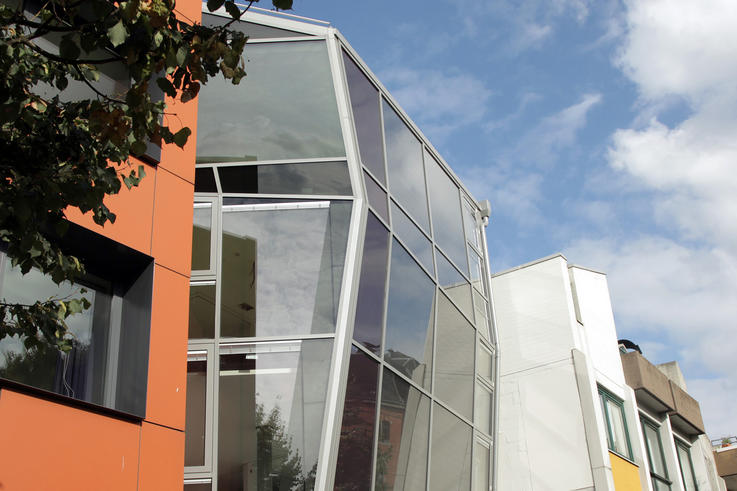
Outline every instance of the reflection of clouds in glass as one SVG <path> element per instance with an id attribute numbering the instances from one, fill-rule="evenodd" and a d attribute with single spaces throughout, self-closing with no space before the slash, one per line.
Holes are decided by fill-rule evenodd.
<path id="1" fill-rule="evenodd" d="M 445 295 L 440 294 L 438 303 L 436 357 L 434 365 L 435 371 L 435 394 L 470 420 L 472 415 L 474 373 L 474 355 L 475 331 L 471 325 L 452 304 Z"/>
<path id="2" fill-rule="evenodd" d="M 384 100 L 383 104 L 387 159 L 390 191 L 418 222 L 428 230 L 427 201 L 425 187 L 425 182 L 422 161 L 422 148 L 419 141 L 391 107 Z"/>
<path id="3" fill-rule="evenodd" d="M 297 158 L 336 157 L 345 155 L 325 42 L 292 42 L 250 45 L 246 47 L 248 76 L 236 87 L 228 81 L 214 78 L 200 94 L 200 112 L 198 121 L 197 156 L 254 157 L 258 160 Z"/>
<path id="4" fill-rule="evenodd" d="M 404 213 L 392 201 L 392 221 L 395 232 L 401 239 L 417 257 L 425 268 L 430 272 L 434 272 L 432 253 L 432 246 L 430 241 Z"/>

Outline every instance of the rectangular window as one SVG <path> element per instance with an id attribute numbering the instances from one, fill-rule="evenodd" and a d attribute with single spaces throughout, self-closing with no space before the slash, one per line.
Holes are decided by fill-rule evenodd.
<path id="1" fill-rule="evenodd" d="M 600 400 L 607 428 L 607 436 L 608 448 L 612 451 L 630 460 L 632 459 L 631 449 L 628 436 L 622 401 L 600 387 L 599 390 Z"/>
<path id="2" fill-rule="evenodd" d="M 679 464 L 680 470 L 684 485 L 685 491 L 698 491 L 698 487 L 696 483 L 694 470 L 693 468 L 693 464 L 690 453 L 690 446 L 677 439 L 675 441 Z"/>
<path id="3" fill-rule="evenodd" d="M 649 466 L 654 490 L 659 491 L 661 490 L 666 491 L 671 489 L 666 466 L 665 461 L 662 444 L 657 426 L 645 418 L 641 418 L 643 435 L 645 440 Z"/>
<path id="4" fill-rule="evenodd" d="M 51 347 L 26 349 L 23 338 L 17 335 L 0 338 L 0 378 L 74 399 L 143 417 L 145 413 L 151 302 L 153 282 L 153 263 L 150 257 L 74 224 L 70 224 L 70 228 L 60 242 L 62 247 L 82 259 L 88 273 L 74 285 L 68 282 L 57 285 L 46 275 L 33 268 L 25 275 L 0 251 L 0 300 L 9 303 L 31 304 L 51 298 L 88 298 L 91 308 L 66 319 L 73 348 L 65 354 Z"/>

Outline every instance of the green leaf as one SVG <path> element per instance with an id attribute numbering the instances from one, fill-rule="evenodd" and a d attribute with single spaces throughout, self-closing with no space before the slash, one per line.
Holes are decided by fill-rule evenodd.
<path id="1" fill-rule="evenodd" d="M 242 14 L 241 10 L 236 6 L 234 2 L 228 0 L 225 4 L 225 8 L 228 13 L 230 14 L 233 19 L 240 19 L 240 18 Z"/>
<path id="2" fill-rule="evenodd" d="M 225 2 L 225 0 L 208 0 L 207 3 L 207 7 L 210 12 L 212 12 L 219 9 Z"/>
<path id="3" fill-rule="evenodd" d="M 161 77 L 156 80 L 157 84 L 162 91 L 171 97 L 176 97 L 177 92 L 174 86 L 170 80 L 164 77 Z"/>
<path id="4" fill-rule="evenodd" d="M 182 66 L 184 64 L 188 50 L 185 46 L 182 46 L 177 50 L 176 55 L 176 62 L 178 66 Z"/>
<path id="5" fill-rule="evenodd" d="M 107 36 L 113 46 L 115 47 L 119 46 L 125 42 L 128 37 L 128 33 L 125 26 L 121 20 L 107 31 Z"/>
<path id="6" fill-rule="evenodd" d="M 183 148 L 186 143 L 188 138 L 191 134 L 191 129 L 184 127 L 175 133 L 173 137 L 175 144 L 181 148 Z"/>
<path id="7" fill-rule="evenodd" d="M 147 148 L 147 144 L 144 142 L 139 140 L 135 140 L 131 145 L 130 150 L 131 148 L 131 153 L 136 156 L 140 156 L 146 153 Z"/>
<path id="8" fill-rule="evenodd" d="M 292 10 L 293 0 L 272 0 L 272 3 L 275 8 L 279 10 Z"/>
<path id="9" fill-rule="evenodd" d="M 79 56 L 81 52 L 80 48 L 74 40 L 72 34 L 68 34 L 63 36 L 59 45 L 59 55 L 63 58 L 70 60 L 76 60 Z"/>

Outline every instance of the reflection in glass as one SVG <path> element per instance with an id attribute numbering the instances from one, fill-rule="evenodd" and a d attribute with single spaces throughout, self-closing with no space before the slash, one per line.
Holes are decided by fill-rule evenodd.
<path id="1" fill-rule="evenodd" d="M 386 184 L 384 166 L 384 160 L 379 107 L 379 92 L 347 54 L 342 52 L 350 96 L 352 110 L 360 154 L 361 161 L 382 184 Z"/>
<path id="2" fill-rule="evenodd" d="M 379 364 L 354 346 L 352 346 L 343 415 L 334 489 L 339 490 L 347 490 L 368 489 L 371 480 L 372 460 L 379 368 Z"/>
<path id="3" fill-rule="evenodd" d="M 425 230 L 429 230 L 429 224 L 427 206 L 427 198 L 422 159 L 422 144 L 387 102 L 383 100 L 384 124 L 387 158 L 389 177 L 389 192 L 406 208 L 408 212 Z"/>
<path id="4" fill-rule="evenodd" d="M 484 345 L 480 343 L 478 350 L 478 375 L 488 382 L 490 384 L 494 385 L 493 373 L 492 354 Z"/>
<path id="5" fill-rule="evenodd" d="M 248 36 L 249 40 L 272 38 L 279 38 L 305 36 L 308 35 L 303 33 L 281 29 L 245 21 L 238 21 L 232 22 L 230 15 L 226 16 L 216 15 L 205 12 L 202 15 L 202 24 L 211 27 L 228 25 L 229 29 L 242 32 Z"/>
<path id="6" fill-rule="evenodd" d="M 389 223 L 389 215 L 387 201 L 387 194 L 364 170 L 364 179 L 369 203 L 378 214 L 384 219 L 386 223 Z"/>
<path id="7" fill-rule="evenodd" d="M 353 338 L 377 355 L 381 352 L 380 348 L 384 311 L 385 290 L 387 278 L 387 265 L 389 242 L 389 232 L 372 213 L 368 213 L 362 260 L 361 274 L 359 286 Z"/>
<path id="8" fill-rule="evenodd" d="M 479 233 L 479 227 L 476 218 L 476 210 L 465 198 L 463 201 L 463 211 L 465 228 L 466 240 L 479 250 L 481 247 L 481 243 Z"/>
<path id="9" fill-rule="evenodd" d="M 430 479 L 430 489 L 439 491 L 456 490 L 469 490 L 471 483 L 471 457 L 472 435 L 471 427 L 438 404 L 434 404 L 433 413 L 432 447 Z"/>
<path id="10" fill-rule="evenodd" d="M 195 168 L 195 181 L 194 188 L 195 192 L 217 193 L 217 188 L 212 168 L 203 167 L 203 168 Z"/>
<path id="11" fill-rule="evenodd" d="M 377 455 L 375 490 L 424 490 L 426 477 L 430 403 L 429 399 L 388 369 L 384 369 L 382 388 L 380 419 L 380 431 Z"/>
<path id="12" fill-rule="evenodd" d="M 676 440 L 676 445 L 679 465 L 685 488 L 686 491 L 696 491 L 697 487 L 694 474 L 692 461 L 689 448 L 679 440 Z"/>
<path id="13" fill-rule="evenodd" d="M 488 305 L 485 299 L 473 288 L 473 299 L 475 314 L 476 325 L 477 329 L 484 338 L 488 340 L 490 339 L 489 327 L 488 312 L 487 314 Z"/>
<path id="14" fill-rule="evenodd" d="M 334 330 L 344 263 L 351 204 L 347 202 L 304 201 L 300 202 L 227 205 L 223 207 L 221 335 L 225 337 L 243 337 L 325 333 Z"/>
<path id="15" fill-rule="evenodd" d="M 218 170 L 222 191 L 226 193 L 300 194 L 325 195 L 352 195 L 347 165 L 345 162 L 311 162 L 306 163 L 235 166 L 220 166 Z"/>
<path id="16" fill-rule="evenodd" d="M 650 466 L 650 471 L 653 478 L 653 484 L 656 489 L 663 488 L 670 489 L 670 486 L 660 481 L 668 480 L 668 474 L 666 469 L 665 460 L 659 434 L 657 428 L 643 418 L 642 423 L 642 428 L 646 442 L 646 448 L 648 455 L 648 459 Z"/>
<path id="17" fill-rule="evenodd" d="M 194 203 L 193 224 L 192 249 L 192 270 L 210 270 L 211 242 L 212 212 L 212 204 L 208 202 L 206 203 Z"/>
<path id="18" fill-rule="evenodd" d="M 433 319 L 433 311 L 435 292 L 434 283 L 395 239 L 392 244 L 389 292 L 384 353 L 385 361 L 425 388 L 429 388 L 432 363 Z"/>
<path id="19" fill-rule="evenodd" d="M 207 374 L 207 354 L 192 354 L 188 355 L 187 372 L 186 411 L 185 436 L 185 466 L 205 466 L 206 418 Z"/>
<path id="20" fill-rule="evenodd" d="M 202 483 L 198 482 L 192 483 L 184 482 L 183 491 L 211 491 L 212 487 L 211 482 L 206 483 Z"/>
<path id="21" fill-rule="evenodd" d="M 344 157 L 345 153 L 325 41 L 249 44 L 246 65 L 247 77 L 237 86 L 221 77 L 215 77 L 200 91 L 197 140 L 197 162 L 222 162 L 340 157 Z"/>
<path id="22" fill-rule="evenodd" d="M 436 242 L 458 267 L 465 273 L 467 272 L 466 247 L 461 210 L 459 191 L 458 187 L 442 168 L 440 164 L 425 151 L 425 157 L 428 179 L 428 188 L 431 199 L 431 208 L 434 237 Z"/>
<path id="23" fill-rule="evenodd" d="M 476 397 L 476 402 L 474 414 L 474 423 L 478 430 L 490 435 L 492 412 L 492 395 L 490 391 L 480 384 L 477 384 Z"/>
<path id="24" fill-rule="evenodd" d="M 466 316 L 473 319 L 473 309 L 472 294 L 470 284 L 452 264 L 436 248 L 436 258 L 438 270 L 438 278 L 439 284 L 453 301 L 458 305 Z"/>
<path id="25" fill-rule="evenodd" d="M 332 340 L 306 340 L 282 343 L 266 343 L 241 346 L 221 347 L 220 365 L 218 463 L 218 489 L 241 491 L 262 490 L 266 491 L 313 490 L 316 472 L 332 346 Z"/>
<path id="26" fill-rule="evenodd" d="M 441 293 L 438 299 L 436 356 L 434 365 L 435 371 L 434 393 L 448 405 L 470 420 L 473 412 L 474 360 L 475 331 L 472 326 L 461 314 L 445 295 Z"/>
<path id="27" fill-rule="evenodd" d="M 483 276 L 483 265 L 481 257 L 470 247 L 468 247 L 468 255 L 470 263 L 470 276 L 473 286 L 480 291 L 483 291 L 483 284 L 482 280 Z"/>
<path id="28" fill-rule="evenodd" d="M 397 205 L 392 200 L 391 204 L 392 222 L 392 227 L 401 240 L 402 240 L 420 261 L 423 266 L 434 275 L 434 270 L 432 252 L 432 245 L 430 241 L 417 227 Z"/>
<path id="29" fill-rule="evenodd" d="M 46 275 L 34 268 L 23 275 L 19 267 L 11 267 L 11 261 L 0 253 L 0 265 L 4 265 L 0 279 L 0 300 L 7 303 L 16 303 L 29 305 L 52 298 L 88 298 L 92 307 L 65 319 L 69 334 L 72 338 L 72 349 L 66 354 L 46 345 L 27 350 L 21 337 L 16 335 L 0 338 L 0 377 L 70 397 L 98 404 L 104 404 L 105 365 L 111 304 L 111 285 L 71 284 L 65 281 L 57 285 Z M 81 288 L 86 288 L 87 293 L 81 294 Z"/>
<path id="30" fill-rule="evenodd" d="M 474 450 L 474 479 L 473 477 L 474 483 L 473 490 L 484 491 L 489 489 L 490 465 L 490 448 L 476 440 Z"/>
<path id="31" fill-rule="evenodd" d="M 214 337 L 215 317 L 215 302 L 216 288 L 215 284 L 191 284 L 190 289 L 189 318 L 189 339 L 202 338 L 212 339 Z"/>

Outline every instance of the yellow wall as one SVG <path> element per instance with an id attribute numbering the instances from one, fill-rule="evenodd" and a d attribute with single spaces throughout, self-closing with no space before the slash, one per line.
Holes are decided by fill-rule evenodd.
<path id="1" fill-rule="evenodd" d="M 609 452 L 614 482 L 616 491 L 639 491 L 643 489 L 640 480 L 638 467 L 634 464 L 626 460 L 611 452 Z"/>

